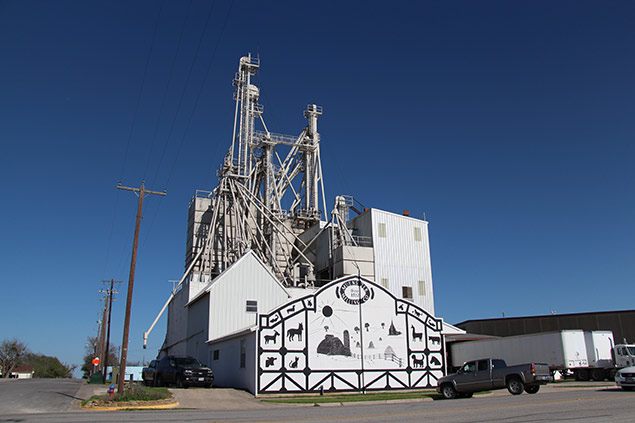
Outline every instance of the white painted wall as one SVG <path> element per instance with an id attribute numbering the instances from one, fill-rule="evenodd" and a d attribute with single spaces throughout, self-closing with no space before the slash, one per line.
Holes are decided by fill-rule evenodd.
<path id="1" fill-rule="evenodd" d="M 248 253 L 215 279 L 207 290 L 210 295 L 209 318 L 209 330 L 208 339 L 213 340 L 236 332 L 240 330 L 257 325 L 257 314 L 267 312 L 284 303 L 290 298 L 287 291 L 268 269 L 252 252 Z M 258 313 L 246 312 L 246 300 L 256 300 L 258 304 Z"/>
<path id="2" fill-rule="evenodd" d="M 209 309 L 210 297 L 208 293 L 200 297 L 195 302 L 188 305 L 188 322 L 187 327 L 186 354 L 197 358 L 205 364 L 209 364 L 207 358 L 207 344 L 209 328 Z"/>
<path id="3" fill-rule="evenodd" d="M 375 258 L 375 281 L 381 284 L 383 278 L 388 280 L 388 289 L 399 298 L 403 298 L 402 291 L 403 286 L 412 287 L 413 297 L 412 301 L 434 316 L 434 309 L 433 290 L 428 232 L 428 222 L 413 218 L 371 208 L 373 229 L 372 234 Z M 384 224 L 386 229 L 386 236 L 381 238 L 378 230 L 380 224 Z M 421 236 L 421 241 L 415 240 L 415 228 L 419 228 Z M 420 292 L 418 281 L 424 281 L 424 292 Z"/>
<path id="4" fill-rule="evenodd" d="M 162 349 L 162 354 L 169 355 L 186 355 L 186 345 L 188 314 L 185 304 L 187 303 L 189 293 L 187 288 L 182 288 L 175 296 L 170 303 L 168 307 L 167 327 L 166 336 Z"/>
<path id="5" fill-rule="evenodd" d="M 210 342 L 208 346 L 208 361 L 209 366 L 214 372 L 214 386 L 221 387 L 230 387 L 234 388 L 245 389 L 254 394 L 256 393 L 256 335 L 255 330 L 247 330 L 236 336 L 224 338 L 216 342 Z M 241 368 L 241 342 L 244 342 L 245 350 L 245 366 Z M 218 350 L 218 360 L 213 359 L 215 350 Z"/>

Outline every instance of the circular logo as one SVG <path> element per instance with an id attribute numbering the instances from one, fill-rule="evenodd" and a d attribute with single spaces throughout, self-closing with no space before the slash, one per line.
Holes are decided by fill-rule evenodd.
<path id="1" fill-rule="evenodd" d="M 339 297 L 348 304 L 355 305 L 363 304 L 371 298 L 372 298 L 372 290 L 365 284 L 360 281 L 354 280 L 350 280 L 343 283 L 337 290 L 338 297 Z"/>

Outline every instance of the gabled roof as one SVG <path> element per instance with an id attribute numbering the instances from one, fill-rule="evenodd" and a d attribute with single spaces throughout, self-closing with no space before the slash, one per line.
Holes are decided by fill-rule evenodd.
<path id="1" fill-rule="evenodd" d="M 195 296 L 185 305 L 186 307 L 197 301 L 202 297 L 211 291 L 212 287 L 224 279 L 238 268 L 245 262 L 249 260 L 255 260 L 262 268 L 287 294 L 290 298 L 290 295 L 283 284 L 272 272 L 267 265 L 266 266 L 252 250 L 249 250 L 239 259 L 231 265 L 215 278 L 212 280 Z"/>

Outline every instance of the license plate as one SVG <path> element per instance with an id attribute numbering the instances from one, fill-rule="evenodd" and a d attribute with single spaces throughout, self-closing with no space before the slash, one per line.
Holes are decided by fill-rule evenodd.
<path id="1" fill-rule="evenodd" d="M 630 383 L 628 384 L 634 383 L 634 379 L 629 377 L 625 378 L 625 383 Z"/>
<path id="2" fill-rule="evenodd" d="M 200 381 L 204 381 L 204 377 L 199 377 L 198 380 Z"/>

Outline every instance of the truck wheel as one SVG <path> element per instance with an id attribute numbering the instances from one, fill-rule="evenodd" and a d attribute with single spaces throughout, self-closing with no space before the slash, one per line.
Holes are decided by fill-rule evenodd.
<path id="1" fill-rule="evenodd" d="M 595 381 L 603 381 L 605 378 L 605 373 L 603 369 L 593 369 L 591 372 L 591 378 Z"/>
<path id="2" fill-rule="evenodd" d="M 525 387 L 525 392 L 527 392 L 529 394 L 534 394 L 538 392 L 540 387 L 539 385 L 531 385 Z"/>
<path id="3" fill-rule="evenodd" d="M 615 380 L 615 376 L 617 372 L 617 370 L 615 369 L 611 369 L 609 373 L 609 378 L 608 376 L 609 381 L 613 381 Z"/>
<path id="4" fill-rule="evenodd" d="M 588 381 L 589 379 L 589 373 L 587 369 L 576 369 L 574 372 L 576 382 L 577 381 Z"/>
<path id="5" fill-rule="evenodd" d="M 509 392 L 513 395 L 521 395 L 524 389 L 524 385 L 522 381 L 518 378 L 516 377 L 512 377 L 510 378 L 509 378 L 506 385 Z"/>
<path id="6" fill-rule="evenodd" d="M 446 384 L 442 386 L 441 391 L 442 394 L 445 399 L 455 399 L 457 396 L 457 392 L 453 386 L 454 385 L 448 384 Z"/>

